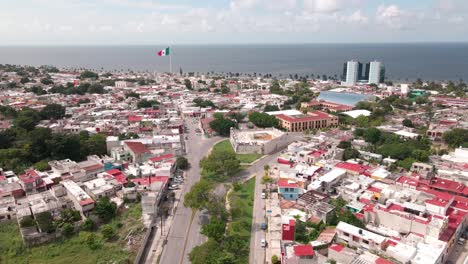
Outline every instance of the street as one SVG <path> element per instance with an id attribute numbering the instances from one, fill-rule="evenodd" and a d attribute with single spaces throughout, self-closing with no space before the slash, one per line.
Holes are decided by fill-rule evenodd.
<path id="1" fill-rule="evenodd" d="M 199 162 L 208 152 L 215 143 L 221 139 L 217 137 L 206 139 L 195 133 L 195 129 L 198 128 L 198 122 L 193 124 L 192 119 L 188 119 L 185 123 L 189 129 L 188 138 L 185 142 L 187 151 L 187 158 L 191 167 L 187 170 L 185 183 L 182 187 L 182 191 L 181 200 L 178 206 L 175 210 L 175 213 L 169 234 L 167 239 L 167 243 L 164 248 L 160 259 L 160 263 L 164 264 L 185 263 L 189 263 L 188 256 L 193 247 L 203 243 L 207 238 L 200 233 L 201 225 L 206 222 L 207 218 L 201 212 L 196 212 L 192 223 L 192 209 L 188 208 L 183 205 L 183 197 L 200 178 L 200 173 Z"/>
<path id="2" fill-rule="evenodd" d="M 183 195 L 189 191 L 193 184 L 200 180 L 200 173 L 199 162 L 203 157 L 207 155 L 213 145 L 223 138 L 217 137 L 206 139 L 196 134 L 195 130 L 199 125 L 192 123 L 192 120 L 187 120 L 186 123 L 189 129 L 188 141 L 186 140 L 187 157 L 191 166 L 187 173 L 186 181 L 182 189 L 181 200 L 176 210 L 170 232 L 160 260 L 160 264 L 189 263 L 188 255 L 194 247 L 203 243 L 206 241 L 206 237 L 200 233 L 202 225 L 208 223 L 208 216 L 202 212 L 198 211 L 194 214 L 192 222 L 192 209 L 186 208 L 183 204 Z M 256 185 L 253 214 L 252 233 L 250 251 L 250 263 L 263 263 L 265 251 L 260 245 L 260 240 L 264 235 L 264 231 L 260 229 L 260 223 L 264 221 L 264 203 L 261 197 L 261 178 L 263 175 L 264 165 L 273 163 L 281 153 L 276 153 L 259 160 L 247 169 L 240 172 L 235 179 L 242 180 L 247 178 L 254 174 L 256 175 Z M 302 137 L 302 134 L 295 134 L 289 133 L 287 140 L 291 142 L 297 140 Z M 224 184 L 220 184 L 216 190 L 217 193 L 225 193 Z"/>

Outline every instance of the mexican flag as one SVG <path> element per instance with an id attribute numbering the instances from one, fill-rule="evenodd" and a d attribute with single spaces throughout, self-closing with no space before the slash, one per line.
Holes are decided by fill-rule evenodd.
<path id="1" fill-rule="evenodd" d="M 166 56 L 170 55 L 170 48 L 168 47 L 167 48 L 159 51 L 158 51 L 157 55 L 158 53 L 158 56 Z"/>

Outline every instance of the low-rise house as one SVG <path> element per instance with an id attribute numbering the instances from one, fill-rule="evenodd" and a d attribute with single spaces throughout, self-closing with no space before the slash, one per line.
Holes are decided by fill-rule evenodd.
<path id="1" fill-rule="evenodd" d="M 314 249 L 311 244 L 304 245 L 300 245 L 284 244 L 282 250 L 282 259 L 281 263 L 288 264 L 318 264 L 318 259 L 315 255 Z"/>
<path id="2" fill-rule="evenodd" d="M 278 186 L 278 192 L 284 199 L 289 200 L 296 200 L 302 192 L 303 190 L 299 185 L 297 182 L 291 180 L 285 179 L 279 179 L 277 184 Z"/>
<path id="3" fill-rule="evenodd" d="M 77 184 L 74 182 L 70 180 L 65 180 L 60 183 L 63 185 L 67 192 L 68 197 L 72 200 L 74 205 L 75 209 L 81 212 L 85 215 L 86 215 L 93 209 L 95 204 L 93 199 Z"/>
<path id="4" fill-rule="evenodd" d="M 94 200 L 98 200 L 103 197 L 107 197 L 111 198 L 115 196 L 117 189 L 119 185 L 117 181 L 111 177 L 107 178 L 103 177 L 101 178 L 97 178 L 83 183 L 84 187 L 84 189 Z"/>
<path id="5" fill-rule="evenodd" d="M 26 170 L 24 174 L 20 175 L 19 176 L 20 182 L 26 194 L 31 194 L 41 192 L 46 190 L 47 188 L 46 184 L 39 174 L 34 170 L 32 169 L 28 169 L 30 170 Z"/>
<path id="6" fill-rule="evenodd" d="M 385 237 L 377 234 L 343 222 L 339 222 L 336 228 L 337 242 L 347 243 L 348 245 L 360 248 L 361 247 L 369 250 L 373 250 L 380 251 L 383 244 L 386 240 Z"/>

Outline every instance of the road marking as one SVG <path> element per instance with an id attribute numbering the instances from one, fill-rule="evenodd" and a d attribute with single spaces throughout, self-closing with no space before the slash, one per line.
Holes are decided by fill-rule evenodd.
<path id="1" fill-rule="evenodd" d="M 190 221 L 189 227 L 186 234 L 187 234 L 186 239 L 185 239 L 182 253 L 181 258 L 179 262 L 179 264 L 182 264 L 184 259 L 185 255 L 186 248 L 189 234 L 190 234 L 190 230 L 192 226 L 192 225 L 196 212 L 195 210 L 192 210 L 192 215 Z"/>

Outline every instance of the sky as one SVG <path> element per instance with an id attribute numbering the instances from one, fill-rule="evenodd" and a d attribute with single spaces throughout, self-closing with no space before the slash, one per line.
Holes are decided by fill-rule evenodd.
<path id="1" fill-rule="evenodd" d="M 196 44 L 304 43 L 378 43 L 401 42 L 468 42 L 468 0 L 171 0 L 0 0 L 0 45 L 107 45 Z"/>

